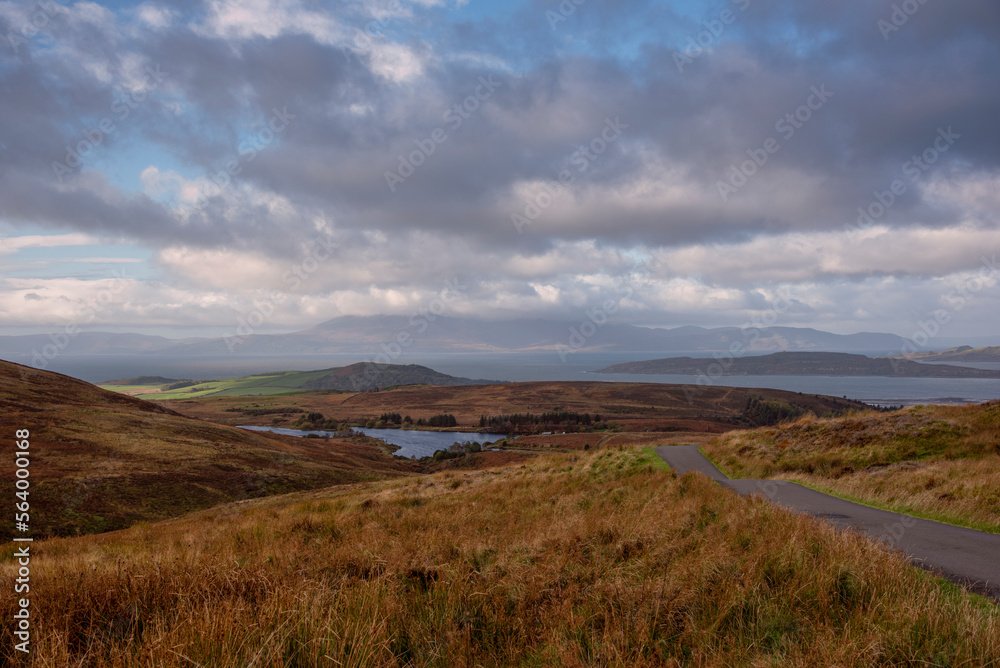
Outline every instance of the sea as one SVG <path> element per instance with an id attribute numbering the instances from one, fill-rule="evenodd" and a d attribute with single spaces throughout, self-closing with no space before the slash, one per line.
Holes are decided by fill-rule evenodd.
<path id="1" fill-rule="evenodd" d="M 419 364 L 447 374 L 474 379 L 517 382 L 532 381 L 601 381 L 688 384 L 775 389 L 848 398 L 879 405 L 954 404 L 977 403 L 1000 398 L 1000 379 L 963 379 L 806 376 L 744 376 L 601 374 L 593 372 L 612 364 L 684 355 L 705 358 L 706 375 L 714 359 L 700 351 L 685 353 L 641 352 L 619 353 L 581 352 L 561 356 L 554 352 L 528 353 L 415 353 L 392 360 L 393 364 Z M 48 362 L 47 369 L 94 383 L 139 376 L 160 376 L 179 379 L 219 379 L 273 371 L 326 369 L 372 360 L 371 356 L 351 354 L 251 356 L 231 355 L 217 357 L 154 355 L 81 355 L 63 354 Z M 963 364 L 980 368 L 1000 369 L 1000 363 Z M 30 359 L 10 356 L 9 361 L 29 365 Z M 882 354 L 886 351 L 871 351 L 869 355 Z"/>

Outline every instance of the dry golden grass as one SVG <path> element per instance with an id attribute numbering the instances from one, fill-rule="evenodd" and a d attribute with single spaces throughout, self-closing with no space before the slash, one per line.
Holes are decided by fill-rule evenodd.
<path id="1" fill-rule="evenodd" d="M 915 569 L 866 538 L 725 490 L 695 473 L 680 479 L 651 466 L 647 450 L 611 448 L 583 453 L 545 456 L 510 468 L 415 477 L 243 502 L 112 534 L 49 541 L 35 545 L 32 576 L 34 647 L 31 666 L 489 666 L 752 666 L 987 665 L 1000 663 L 1000 618 L 995 607 Z M 11 657 L 10 623 L 0 630 L 0 651 Z M 14 603 L 10 596 L 0 599 L 0 617 L 11 619 Z M 0 571 L 8 582 L 15 568 L 7 548 Z"/>
<path id="2" fill-rule="evenodd" d="M 919 406 L 890 414 L 868 413 L 828 420 L 805 419 L 789 425 L 725 434 L 702 448 L 730 477 L 787 479 L 811 485 L 846 497 L 893 510 L 994 532 L 1000 532 L 1000 401 L 976 406 Z"/>
<path id="3" fill-rule="evenodd" d="M 31 523 L 34 536 L 71 535 L 120 529 L 142 520 L 159 520 L 230 501 L 411 473 L 414 465 L 394 459 L 360 439 L 317 441 L 259 433 L 187 418 L 157 405 L 112 392 L 66 376 L 0 361 L 0 431 L 11 440 L 16 430 L 29 430 L 31 449 Z M 0 483 L 0 496 L 14 500 L 14 475 L 5 475 Z M 2 529 L 13 530 L 13 513 L 0 521 Z"/>

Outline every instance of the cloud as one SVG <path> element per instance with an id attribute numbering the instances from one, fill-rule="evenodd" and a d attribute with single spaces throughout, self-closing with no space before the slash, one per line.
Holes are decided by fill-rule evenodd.
<path id="1" fill-rule="evenodd" d="M 656 252 L 657 260 L 676 274 L 696 276 L 721 284 L 738 286 L 761 282 L 785 283 L 822 281 L 840 278 L 855 280 L 870 276 L 892 276 L 900 278 L 922 278 L 947 275 L 976 268 L 981 265 L 984 252 L 991 255 L 1000 244 L 995 230 L 972 227 L 895 229 L 884 226 L 874 226 L 854 236 L 842 229 L 834 232 L 799 233 L 761 237 L 730 244 L 702 244 Z"/>
<path id="2" fill-rule="evenodd" d="M 15 237 L 0 238 L 0 255 L 15 253 L 25 249 L 34 248 L 52 248 L 68 246 L 85 246 L 96 245 L 100 242 L 94 237 L 86 234 L 75 233 L 56 235 L 27 235 Z"/>
<path id="3" fill-rule="evenodd" d="M 134 12 L 143 25 L 154 30 L 161 30 L 171 26 L 177 16 L 177 12 L 160 4 L 149 2 L 139 5 Z"/>
<path id="4" fill-rule="evenodd" d="M 740 319 L 778 284 L 797 287 L 804 307 L 796 322 L 905 327 L 912 314 L 936 304 L 936 286 L 975 267 L 982 252 L 995 252 L 1000 171 L 1000 9 L 993 3 L 927 4 L 887 41 L 877 27 L 893 2 L 753 3 L 691 64 L 678 70 L 673 56 L 720 11 L 715 3 L 585 3 L 553 31 L 542 3 L 483 7 L 438 1 L 322 3 L 293 0 L 206 1 L 191 3 L 137 3 L 124 9 L 85 2 L 54 8 L 43 29 L 14 49 L 0 48 L 0 222 L 20 235 L 0 243 L 0 253 L 73 238 L 116 238 L 148 248 L 164 285 L 143 284 L 148 305 L 107 311 L 131 323 L 142 313 L 157 322 L 219 324 L 261 289 L 288 292 L 288 324 L 339 313 L 404 312 L 454 274 L 469 277 L 470 299 L 455 307 L 468 315 L 572 315 L 601 297 L 638 257 L 659 260 L 657 278 L 620 313 L 623 320 L 680 324 Z M 23 323 L 25 302 L 54 318 L 64 311 L 55 294 L 21 285 L 7 315 Z M 315 239 L 333 239 L 328 260 L 294 291 L 283 277 L 310 259 Z M 848 235 L 844 229 L 898 180 L 906 186 L 873 224 Z M 0 35 L 20 35 L 33 7 L 0 2 Z M 84 163 L 65 175 L 52 170 L 76 150 Z M 945 127 L 959 136 L 944 152 L 933 147 Z M 150 66 L 168 73 L 154 90 L 144 84 Z M 833 93 L 818 109 L 807 107 L 817 87 Z M 510 217 L 538 209 L 520 235 Z M 602 134 L 613 121 L 626 126 L 612 142 Z M 289 116 L 280 133 L 268 127 L 278 113 Z M 725 198 L 720 183 L 746 180 Z M 1000 323 L 983 310 L 983 332 Z M 406 176 L 390 190 L 387 172 Z"/>
<path id="5" fill-rule="evenodd" d="M 312 10 L 293 0 L 207 0 L 206 5 L 206 16 L 201 23 L 195 23 L 191 29 L 197 34 L 229 40 L 243 40 L 259 37 L 270 39 L 286 34 L 306 34 L 321 43 L 334 44 L 343 33 L 335 19 L 327 13 Z"/>

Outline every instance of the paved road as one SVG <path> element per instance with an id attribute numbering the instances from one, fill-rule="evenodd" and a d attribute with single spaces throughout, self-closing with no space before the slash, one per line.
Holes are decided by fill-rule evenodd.
<path id="1" fill-rule="evenodd" d="M 938 573 L 952 581 L 1000 601 L 1000 535 L 978 531 L 872 508 L 815 491 L 795 483 L 767 480 L 730 479 L 701 454 L 697 446 L 661 446 L 656 448 L 657 454 L 680 475 L 691 470 L 697 471 L 743 495 L 758 493 L 778 504 L 823 518 L 841 527 L 856 529 L 882 540 L 905 553 L 915 565 Z"/>

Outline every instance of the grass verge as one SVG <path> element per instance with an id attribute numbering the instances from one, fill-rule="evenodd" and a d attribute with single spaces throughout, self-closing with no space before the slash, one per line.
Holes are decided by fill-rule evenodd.
<path id="1" fill-rule="evenodd" d="M 811 418 L 775 427 L 727 433 L 702 446 L 703 453 L 732 478 L 785 479 L 868 506 L 1000 534 L 1000 401 L 971 406 L 919 406 L 889 414 L 862 414 L 826 420 Z"/>
<path id="2" fill-rule="evenodd" d="M 671 471 L 670 467 L 656 452 L 654 447 L 650 446 L 640 448 L 640 464 L 648 466 L 652 470 Z"/>

